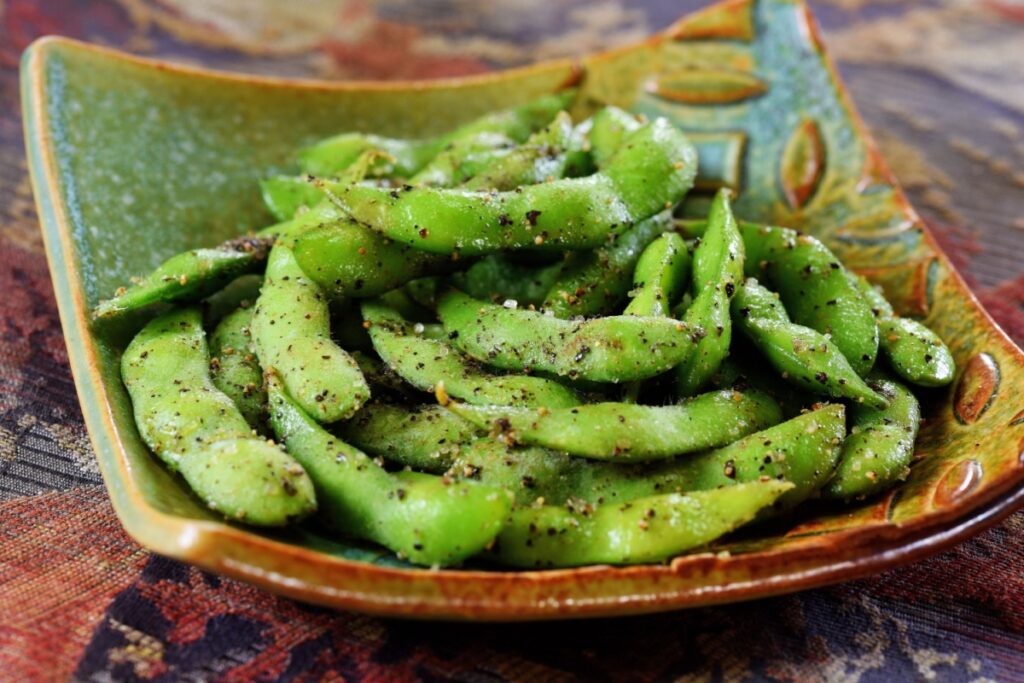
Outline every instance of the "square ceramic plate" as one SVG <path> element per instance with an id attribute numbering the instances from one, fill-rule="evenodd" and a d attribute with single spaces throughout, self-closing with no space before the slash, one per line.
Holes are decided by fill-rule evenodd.
<path id="1" fill-rule="evenodd" d="M 526 619 L 636 613 L 760 597 L 853 578 L 931 554 L 1000 519 L 1024 501 L 1022 460 L 1024 357 L 981 309 L 909 205 L 879 157 L 819 41 L 815 26 L 804 5 L 784 0 L 738 0 L 715 5 L 634 46 L 576 61 L 561 61 L 475 78 L 424 83 L 329 83 L 252 78 L 169 65 L 63 39 L 43 39 L 24 53 L 22 87 L 30 166 L 63 326 L 82 408 L 114 507 L 128 532 L 146 548 L 310 602 L 393 615 L 482 619 Z M 735 208 L 742 218 L 800 228 L 826 239 L 850 265 L 882 285 L 903 314 L 924 318 L 950 345 L 961 368 L 954 386 L 925 396 L 926 415 L 910 480 L 894 493 L 853 508 L 807 510 L 811 516 L 660 565 L 526 572 L 416 569 L 400 565 L 377 551 L 296 535 L 272 536 L 217 520 L 195 501 L 141 444 L 117 369 L 128 330 L 91 327 L 88 312 L 101 296 L 177 251 L 216 242 L 268 222 L 257 193 L 257 179 L 289 169 L 297 147 L 337 131 L 362 130 L 400 136 L 431 135 L 493 109 L 513 105 L 572 84 L 579 86 L 578 116 L 605 102 L 672 118 L 701 146 L 701 190 L 731 185 L 740 194 Z M 703 212 L 707 197 L 688 199 L 688 211 Z"/>

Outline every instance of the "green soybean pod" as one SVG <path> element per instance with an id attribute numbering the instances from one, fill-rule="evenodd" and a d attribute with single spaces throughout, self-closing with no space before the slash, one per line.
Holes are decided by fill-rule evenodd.
<path id="1" fill-rule="evenodd" d="M 444 187 L 462 184 L 486 167 L 507 156 L 514 150 L 515 144 L 511 139 L 501 134 L 490 132 L 484 132 L 450 144 L 408 180 L 409 184 Z"/>
<path id="2" fill-rule="evenodd" d="M 956 370 L 955 362 L 948 348 L 936 334 L 918 321 L 897 316 L 883 294 L 862 277 L 858 277 L 858 285 L 865 299 L 869 303 L 878 323 L 880 351 L 890 367 L 903 379 L 919 386 L 932 387 L 944 386 L 953 381 Z"/>
<path id="3" fill-rule="evenodd" d="M 259 237 L 241 237 L 229 241 L 217 247 L 191 250 L 173 256 L 130 287 L 119 289 L 112 298 L 101 301 L 94 311 L 94 316 L 99 319 L 111 317 L 133 310 L 137 310 L 158 302 L 168 302 L 193 301 L 215 292 L 239 276 L 257 270 L 265 260 L 272 241 Z"/>
<path id="4" fill-rule="evenodd" d="M 672 406 L 652 406 L 610 402 L 582 405 L 570 408 L 522 408 L 498 406 L 475 406 L 442 399 L 443 404 L 458 415 L 482 428 L 493 427 L 506 442 L 541 446 L 588 458 L 614 460 L 620 462 L 643 462 L 661 459 L 723 445 L 781 421 L 781 412 L 774 400 L 761 392 L 712 391 Z"/>
<path id="5" fill-rule="evenodd" d="M 411 407 L 369 402 L 351 420 L 338 424 L 337 433 L 348 442 L 372 455 L 382 457 L 392 464 L 434 474 L 443 474 L 453 465 L 454 458 L 461 448 L 477 439 L 482 432 L 478 427 L 436 404 Z"/>
<path id="6" fill-rule="evenodd" d="M 260 233 L 276 236 L 279 242 L 291 249 L 304 272 L 322 288 L 332 299 L 377 296 L 401 286 L 410 280 L 448 272 L 456 265 L 451 259 L 405 247 L 352 220 L 326 199 L 309 211 L 300 213 L 290 221 L 269 227 Z"/>
<path id="7" fill-rule="evenodd" d="M 261 196 L 266 207 L 279 223 L 264 230 L 260 234 L 272 233 L 278 236 L 298 232 L 307 221 L 302 220 L 295 221 L 300 212 L 316 208 L 322 212 L 329 211 L 329 207 L 320 206 L 326 199 L 323 192 L 309 175 L 288 176 L 279 175 L 260 180 Z M 341 177 L 350 182 L 358 182 L 363 181 L 384 153 L 377 150 L 367 150 L 358 157 L 342 172 Z"/>
<path id="8" fill-rule="evenodd" d="M 709 386 L 718 389 L 736 389 L 741 391 L 751 388 L 765 392 L 777 401 L 787 419 L 797 416 L 806 408 L 818 401 L 818 396 L 802 391 L 792 383 L 781 381 L 778 375 L 770 365 L 766 367 L 760 360 L 758 351 L 743 337 L 734 338 L 729 355 L 709 381 Z M 678 400 L 685 397 L 677 394 Z"/>
<path id="9" fill-rule="evenodd" d="M 204 327 L 209 330 L 225 317 L 240 307 L 249 308 L 258 297 L 260 288 L 262 284 L 262 274 L 251 273 L 238 277 L 220 290 L 202 301 L 202 307 Z"/>
<path id="10" fill-rule="evenodd" d="M 579 405 L 580 400 L 573 390 L 553 380 L 525 375 L 500 375 L 482 369 L 442 341 L 422 337 L 392 309 L 375 302 L 367 301 L 362 304 L 363 317 L 370 323 L 369 332 L 377 353 L 395 372 L 412 385 L 425 391 L 433 391 L 442 384 L 448 394 L 472 403 L 558 407 Z"/>
<path id="11" fill-rule="evenodd" d="M 299 161 L 303 172 L 316 176 L 330 176 L 341 172 L 368 150 L 379 150 L 386 153 L 370 171 L 373 176 L 396 176 L 409 178 L 429 162 L 448 145 L 486 133 L 500 134 L 522 143 L 531 133 L 549 122 L 560 111 L 566 108 L 575 96 L 575 90 L 567 90 L 560 93 L 541 96 L 521 106 L 484 115 L 442 136 L 420 140 L 397 139 L 362 133 L 346 133 L 322 140 L 300 152 Z"/>
<path id="12" fill-rule="evenodd" d="M 240 307 L 222 319 L 214 329 L 209 339 L 211 377 L 215 386 L 232 399 L 250 426 L 258 430 L 264 422 L 266 399 L 262 371 L 251 345 L 251 326 L 253 311 L 252 307 Z"/>
<path id="13" fill-rule="evenodd" d="M 354 183 L 323 181 L 331 199 L 352 218 L 402 243 L 431 253 L 477 255 L 508 249 L 561 250 L 593 248 L 604 243 L 610 235 L 627 230 L 630 226 L 675 205 L 692 186 L 697 162 L 694 148 L 683 134 L 665 119 L 656 119 L 628 136 L 611 160 L 599 172 L 584 178 L 561 179 L 529 186 L 513 192 L 483 193 L 449 189 L 413 188 L 399 192 Z"/>
<path id="14" fill-rule="evenodd" d="M 878 351 L 879 333 L 873 316 L 854 275 L 847 270 L 829 248 L 816 238 L 785 228 L 742 222 L 739 226 L 747 255 L 745 274 L 766 282 L 778 291 L 784 304 L 795 322 L 828 335 L 858 373 L 863 377 L 872 368 Z M 703 234 L 707 224 L 701 221 L 680 221 L 676 227 L 688 235 L 697 236 Z"/>
<path id="15" fill-rule="evenodd" d="M 291 248 L 302 270 L 332 298 L 357 298 L 377 296 L 403 285 L 410 280 L 449 272 L 456 264 L 449 258 L 416 250 L 396 243 L 362 225 L 346 220 L 324 224 L 283 242 Z"/>
<path id="16" fill-rule="evenodd" d="M 631 301 L 624 311 L 625 315 L 658 316 L 669 316 L 672 305 L 685 289 L 685 284 L 689 275 L 690 257 L 686 244 L 677 233 L 665 233 L 650 244 L 642 253 L 637 263 L 633 278 L 634 288 Z"/>
<path id="17" fill-rule="evenodd" d="M 693 253 L 693 268 L 692 293 L 696 295 L 709 284 L 737 284 L 743 280 L 744 268 L 747 261 L 745 244 L 732 211 L 729 191 L 723 188 L 716 195 L 712 202 L 706 227 Z"/>
<path id="18" fill-rule="evenodd" d="M 256 437 L 235 404 L 211 382 L 206 339 L 197 307 L 168 312 L 150 321 L 129 344 L 121 359 L 121 375 L 129 394 L 140 435 L 150 450 L 183 478 L 206 505 L 229 519 L 254 525 L 281 526 L 298 520 L 315 511 L 316 501 L 312 484 L 301 466 L 287 454 L 262 438 Z"/>
<path id="19" fill-rule="evenodd" d="M 561 269 L 550 286 L 542 303 L 542 308 L 559 318 L 584 317 L 609 314 L 617 309 L 626 300 L 632 284 L 632 276 L 637 262 L 644 249 L 671 225 L 671 212 L 663 212 L 642 222 L 625 232 L 613 235 L 605 245 L 589 251 L 572 252 L 568 254 Z"/>
<path id="20" fill-rule="evenodd" d="M 320 203 L 324 198 L 323 192 L 309 181 L 306 176 L 294 176 L 276 175 L 259 181 L 261 196 L 265 205 L 275 219 L 280 222 L 286 222 L 294 218 L 298 211 L 304 208 L 310 209 Z"/>
<path id="21" fill-rule="evenodd" d="M 623 312 L 624 315 L 659 316 L 669 316 L 671 305 L 685 289 L 685 283 L 689 274 L 690 258 L 687 244 L 675 233 L 665 233 L 649 245 L 640 256 L 633 277 L 634 289 L 630 294 L 632 299 Z M 634 382 L 626 386 L 623 400 L 636 403 L 642 389 L 642 382 Z"/>
<path id="22" fill-rule="evenodd" d="M 785 309 L 775 294 L 762 287 L 753 279 L 748 279 L 738 290 L 732 303 L 733 321 L 785 379 L 813 393 L 848 399 L 881 410 L 887 408 L 888 400 L 865 383 L 851 366 L 846 358 L 828 338 L 814 330 L 791 322 Z"/>
<path id="23" fill-rule="evenodd" d="M 767 228 L 744 225 L 745 243 L 750 245 L 748 273 L 768 283 L 779 292 L 783 303 L 794 321 L 828 335 L 859 375 L 865 376 L 873 365 L 878 352 L 879 335 L 875 318 L 860 291 L 855 278 L 823 243 L 813 237 L 783 228 Z"/>
<path id="24" fill-rule="evenodd" d="M 474 298 L 495 302 L 513 301 L 522 306 L 541 306 L 546 296 L 562 269 L 562 261 L 540 266 L 526 265 L 519 263 L 506 254 L 494 254 L 482 258 L 464 271 L 454 273 L 449 277 L 452 284 Z"/>
<path id="25" fill-rule="evenodd" d="M 401 402 L 416 401 L 420 396 L 419 391 L 407 383 L 381 360 L 375 353 L 358 350 L 351 350 L 350 354 L 370 386 L 371 394 L 376 400 Z M 366 407 L 365 403 L 360 412 Z"/>
<path id="26" fill-rule="evenodd" d="M 193 301 L 217 292 L 235 279 L 262 269 L 270 248 L 275 240 L 291 237 L 321 225 L 342 220 L 340 212 L 327 201 L 322 201 L 310 210 L 298 213 L 291 219 L 268 227 L 253 236 L 238 237 L 211 248 L 191 250 L 172 256 L 146 276 L 129 287 L 119 289 L 113 298 L 101 302 L 93 313 L 98 318 L 105 318 L 144 308 L 159 301 L 171 303 Z"/>
<path id="27" fill-rule="evenodd" d="M 301 269 L 291 251 L 282 245 L 278 245 L 272 250 L 260 296 L 255 307 L 251 327 L 252 342 L 264 371 L 273 368 L 280 374 L 291 395 L 306 412 L 322 422 L 331 422 L 350 417 L 369 397 L 369 388 L 355 360 L 331 339 L 328 304 L 325 294 Z"/>
<path id="28" fill-rule="evenodd" d="M 681 317 L 688 325 L 702 327 L 706 332 L 674 370 L 677 389 L 680 395 L 693 395 L 707 383 L 729 353 L 732 337 L 732 326 L 729 308 L 731 299 L 742 277 L 745 255 L 744 246 L 731 210 L 728 191 L 722 189 L 713 200 L 706 230 L 694 252 L 693 262 L 693 286 L 694 300 Z"/>
<path id="29" fill-rule="evenodd" d="M 325 431 L 293 401 L 274 372 L 268 372 L 271 424 L 280 441 L 306 467 L 317 493 L 321 516 L 338 531 L 380 543 L 412 562 L 424 565 L 452 565 L 480 552 L 493 541 L 509 511 L 511 496 L 506 492 L 469 482 L 452 482 L 439 477 L 409 472 L 390 474 L 365 454 Z"/>
<path id="30" fill-rule="evenodd" d="M 792 487 L 790 483 L 770 481 L 743 484 L 710 491 L 651 496 L 616 505 L 602 506 L 585 514 L 554 506 L 522 507 L 513 510 L 488 557 L 501 564 L 526 568 L 566 567 L 593 564 L 636 564 L 662 561 L 691 549 L 702 546 L 750 521 Z"/>
<path id="31" fill-rule="evenodd" d="M 551 123 L 533 135 L 522 145 L 512 150 L 506 155 L 497 158 L 463 184 L 467 190 L 485 190 L 506 191 L 513 190 L 517 187 L 539 183 L 564 177 L 568 161 L 567 152 L 573 132 L 571 117 L 564 111 L 559 113 Z"/>
<path id="32" fill-rule="evenodd" d="M 550 505 L 562 505 L 574 499 L 593 505 L 600 496 L 602 504 L 606 499 L 595 490 L 604 483 L 603 478 L 616 479 L 630 467 L 576 457 L 563 452 L 536 446 L 511 445 L 505 441 L 481 436 L 487 433 L 474 424 L 474 438 L 454 449 L 448 457 L 447 476 L 468 478 L 484 484 L 510 491 L 515 495 L 515 505 L 533 505 L 538 501 Z M 447 410 L 450 415 L 468 424 L 472 423 Z M 625 500 L 608 496 L 607 501 Z"/>
<path id="33" fill-rule="evenodd" d="M 589 132 L 590 152 L 598 169 L 608 162 L 622 144 L 623 139 L 643 125 L 644 120 L 615 106 L 606 106 L 594 114 Z"/>
<path id="34" fill-rule="evenodd" d="M 788 509 L 811 497 L 823 489 L 832 477 L 835 470 L 846 429 L 844 407 L 839 404 L 829 404 L 745 437 L 721 448 L 669 463 L 648 473 L 648 477 L 659 484 L 660 490 L 702 490 L 767 479 L 783 480 L 795 486 L 776 501 L 777 509 Z"/>
<path id="35" fill-rule="evenodd" d="M 850 412 L 850 433 L 843 442 L 838 469 L 826 490 L 828 497 L 845 500 L 867 497 L 885 491 L 908 476 L 921 417 L 918 401 L 908 389 L 897 382 L 875 375 L 873 384 L 890 399 L 889 408 L 877 410 L 864 406 L 854 406 Z"/>
<path id="36" fill-rule="evenodd" d="M 582 321 L 566 321 L 535 311 L 507 308 L 473 299 L 456 290 L 450 290 L 440 297 L 438 313 L 453 345 L 467 355 L 493 367 L 509 370 L 529 370 L 549 373 L 574 379 L 616 383 L 650 378 L 674 367 L 694 341 L 695 330 L 678 321 L 665 318 L 630 316 L 614 316 Z"/>
<path id="37" fill-rule="evenodd" d="M 566 177 L 579 177 L 589 175 L 595 172 L 596 168 L 591 151 L 591 146 L 589 135 L 593 123 L 592 119 L 588 118 L 580 122 L 574 127 L 567 146 L 565 174 Z"/>
<path id="38" fill-rule="evenodd" d="M 622 464 L 615 462 L 588 460 L 541 447 L 511 447 L 494 439 L 480 439 L 461 447 L 454 455 L 450 476 L 467 476 L 484 484 L 514 491 L 518 505 L 531 505 L 541 498 L 548 505 L 565 505 L 577 508 L 619 503 L 651 495 L 706 490 L 764 478 L 791 482 L 795 487 L 780 498 L 775 507 L 781 509 L 789 508 L 816 494 L 832 478 L 845 432 L 844 407 L 839 404 L 828 404 L 747 436 L 729 445 L 684 457 L 644 464 Z"/>

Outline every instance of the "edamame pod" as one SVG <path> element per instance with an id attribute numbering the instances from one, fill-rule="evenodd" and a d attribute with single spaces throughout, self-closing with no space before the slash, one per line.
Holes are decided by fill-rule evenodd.
<path id="1" fill-rule="evenodd" d="M 818 239 L 784 228 L 757 228 L 757 234 L 748 236 L 745 242 L 750 244 L 748 273 L 768 282 L 779 294 L 783 304 L 794 321 L 828 335 L 830 340 L 843 354 L 857 373 L 864 377 L 873 365 L 878 352 L 879 332 L 869 305 L 860 293 L 854 276 L 845 269 L 837 257 Z M 752 231 L 753 227 L 745 226 L 744 231 Z"/>
<path id="2" fill-rule="evenodd" d="M 485 132 L 450 145 L 407 181 L 412 185 L 423 185 L 439 187 L 448 187 L 461 184 L 479 173 L 486 167 L 509 155 L 516 148 L 514 142 L 503 135 Z"/>
<path id="3" fill-rule="evenodd" d="M 338 425 L 337 432 L 347 441 L 373 455 L 382 457 L 393 464 L 435 474 L 442 474 L 452 466 L 453 458 L 464 444 L 468 444 L 479 437 L 481 430 L 475 425 L 436 404 L 410 408 L 379 403 L 366 404 L 351 420 Z"/>
<path id="4" fill-rule="evenodd" d="M 563 266 L 545 296 L 542 307 L 559 318 L 587 317 L 612 313 L 625 301 L 630 290 L 635 266 L 643 250 L 671 225 L 671 216 L 670 212 L 664 212 L 640 223 L 626 232 L 614 235 L 606 245 L 590 251 L 572 252 L 567 256 Z"/>
<path id="5" fill-rule="evenodd" d="M 482 428 L 492 427 L 505 442 L 541 446 L 593 459 L 613 459 L 619 462 L 641 462 L 662 459 L 728 444 L 746 435 L 782 421 L 781 411 L 775 401 L 762 392 L 722 390 L 709 392 L 672 406 L 651 406 L 609 402 L 582 405 L 570 408 L 537 409 L 493 406 L 473 406 L 451 401 L 439 393 L 440 402 L 458 415 Z"/>
<path id="6" fill-rule="evenodd" d="M 852 368 L 843 354 L 823 335 L 814 330 L 791 322 L 785 309 L 775 294 L 764 288 L 751 278 L 739 288 L 732 303 L 733 321 L 785 379 L 813 393 L 848 399 L 882 411 L 888 406 L 888 400 L 870 388 Z"/>
<path id="7" fill-rule="evenodd" d="M 473 299 L 456 290 L 449 290 L 440 299 L 437 311 L 452 344 L 464 353 L 490 366 L 508 370 L 530 370 L 550 373 L 571 378 L 613 383 L 644 379 L 660 374 L 676 365 L 695 341 L 697 331 L 680 322 L 666 318 L 630 316 L 614 316 L 582 321 L 566 321 L 535 311 L 507 308 Z"/>
<path id="8" fill-rule="evenodd" d="M 401 402 L 416 400 L 419 396 L 419 391 L 407 383 L 373 353 L 359 350 L 351 350 L 350 354 L 370 386 L 371 394 L 377 400 L 384 398 Z M 366 407 L 365 404 L 360 410 Z"/>
<path id="9" fill-rule="evenodd" d="M 345 169 L 367 150 L 379 150 L 386 153 L 370 171 L 374 177 L 395 176 L 407 178 L 413 175 L 450 144 L 471 138 L 483 133 L 501 134 L 521 143 L 533 132 L 549 122 L 560 111 L 566 108 L 575 96 L 575 90 L 567 90 L 560 93 L 542 96 L 519 107 L 491 113 L 470 122 L 443 136 L 420 140 L 397 139 L 362 133 L 346 133 L 325 139 L 299 152 L 299 162 L 303 171 L 315 176 L 331 176 Z"/>
<path id="10" fill-rule="evenodd" d="M 565 173 L 566 177 L 579 177 L 592 174 L 596 169 L 591 152 L 591 147 L 589 136 L 593 121 L 590 117 L 574 127 L 567 146 L 567 155 Z"/>
<path id="11" fill-rule="evenodd" d="M 331 422 L 349 417 L 370 397 L 369 388 L 355 361 L 331 339 L 328 304 L 324 293 L 300 268 L 290 249 L 278 244 L 271 252 L 261 293 L 255 307 L 251 327 L 253 346 L 264 370 L 275 369 L 281 376 L 291 395 L 306 412 L 323 422 Z"/>
<path id="12" fill-rule="evenodd" d="M 232 399 L 250 426 L 257 430 L 264 423 L 266 398 L 262 371 L 251 347 L 251 324 L 253 312 L 252 307 L 240 307 L 220 321 L 209 338 L 211 378 L 215 386 Z"/>
<path id="13" fill-rule="evenodd" d="M 398 244 L 352 221 L 342 221 L 306 233 L 293 242 L 296 257 L 303 269 L 333 296 L 375 296 L 400 286 L 410 280 L 430 275 L 449 272 L 456 264 L 449 258 L 412 249 Z M 567 119 L 559 117 L 552 126 L 536 136 L 536 146 L 529 154 L 535 157 L 542 153 L 544 159 L 548 159 L 551 141 L 568 135 L 570 129 Z M 516 156 L 518 149 L 507 154 L 508 164 L 500 157 L 493 157 L 475 167 L 491 175 L 492 180 L 503 174 L 514 174 L 516 168 L 526 163 L 526 157 Z M 556 169 L 547 162 L 546 172 L 555 173 Z"/>
<path id="14" fill-rule="evenodd" d="M 643 125 L 644 119 L 638 117 L 617 107 L 611 106 L 606 106 L 593 115 L 589 134 L 590 148 L 591 154 L 598 168 L 606 164 L 622 144 L 623 139 Z"/>
<path id="15" fill-rule="evenodd" d="M 562 261 L 542 266 L 523 265 L 514 261 L 504 254 L 494 254 L 482 258 L 464 271 L 454 273 L 449 280 L 458 288 L 474 298 L 495 302 L 514 301 L 521 306 L 541 306 L 546 296 L 562 269 Z"/>
<path id="16" fill-rule="evenodd" d="M 274 372 L 268 372 L 271 424 L 280 441 L 307 469 L 317 492 L 322 517 L 339 531 L 380 543 L 412 562 L 424 565 L 452 565 L 480 552 L 493 541 L 509 511 L 511 494 L 470 482 L 453 482 L 439 477 L 411 472 L 388 473 L 368 456 L 325 431 L 293 401 Z"/>
<path id="17" fill-rule="evenodd" d="M 859 374 L 864 377 L 873 365 L 878 351 L 879 333 L 869 306 L 859 289 L 854 275 L 849 272 L 827 246 L 815 238 L 790 229 L 742 222 L 740 228 L 746 256 L 745 275 L 764 281 L 777 290 L 793 321 L 827 335 Z M 682 221 L 677 226 L 689 235 L 703 235 L 708 223 L 699 221 Z"/>
<path id="18" fill-rule="evenodd" d="M 206 329 L 212 328 L 222 319 L 240 307 L 250 307 L 258 297 L 260 288 L 262 284 L 262 274 L 251 273 L 239 277 L 217 292 L 202 301 L 203 322 Z"/>
<path id="19" fill-rule="evenodd" d="M 98 319 L 142 308 L 159 301 L 170 302 L 194 301 L 217 291 L 240 275 L 262 269 L 270 248 L 275 240 L 296 235 L 315 227 L 341 220 L 341 214 L 328 201 L 322 201 L 309 211 L 301 212 L 289 220 L 268 227 L 253 236 L 235 238 L 215 247 L 187 251 L 171 257 L 138 282 L 127 288 L 123 288 L 111 299 L 102 301 L 93 313 Z"/>
<path id="20" fill-rule="evenodd" d="M 634 224 L 678 203 L 693 184 L 697 161 L 694 148 L 683 134 L 666 120 L 658 118 L 629 135 L 604 168 L 589 177 L 558 180 L 529 186 L 513 192 L 485 193 L 426 188 L 393 191 L 351 183 L 323 181 L 331 199 L 350 217 L 404 244 L 426 251 L 445 254 L 480 255 L 506 249 L 536 249 L 555 250 L 592 248 L 603 244 L 610 235 L 625 231 Z"/>
<path id="21" fill-rule="evenodd" d="M 363 302 L 362 314 L 370 325 L 369 332 L 377 353 L 395 372 L 412 385 L 425 391 L 433 391 L 441 382 L 448 394 L 471 403 L 511 405 L 565 407 L 578 405 L 580 400 L 573 390 L 553 380 L 523 375 L 500 375 L 483 370 L 443 342 L 418 335 L 394 310 L 375 302 Z"/>
<path id="22" fill-rule="evenodd" d="M 209 355 L 198 308 L 171 311 L 154 319 L 138 333 L 121 356 L 121 375 L 132 401 L 136 424 L 143 439 L 152 452 L 183 477 L 204 504 L 230 519 L 254 525 L 282 526 L 307 516 L 317 508 L 313 486 L 302 467 L 285 452 L 255 435 L 231 399 L 215 387 L 210 378 Z"/>
<path id="23" fill-rule="evenodd" d="M 173 302 L 197 300 L 216 291 L 240 275 L 253 271 L 261 266 L 265 260 L 272 241 L 259 237 L 239 237 L 214 248 L 197 249 L 184 252 L 171 257 L 139 281 L 127 288 L 121 287 L 112 298 L 100 302 L 94 313 L 95 318 L 105 318 L 145 307 L 158 302 Z"/>
<path id="24" fill-rule="evenodd" d="M 649 245 L 640 256 L 633 277 L 634 290 L 630 294 L 632 299 L 623 312 L 624 315 L 656 316 L 663 317 L 669 316 L 671 305 L 685 289 L 685 283 L 689 275 L 690 257 L 687 245 L 676 233 L 665 233 Z M 623 399 L 627 402 L 636 403 L 642 389 L 642 382 L 633 382 L 625 387 Z"/>
<path id="25" fill-rule="evenodd" d="M 742 391 L 751 388 L 767 393 L 778 402 L 785 416 L 790 418 L 800 415 L 802 411 L 816 402 L 818 397 L 802 391 L 792 383 L 781 381 L 774 369 L 760 361 L 759 355 L 749 341 L 742 337 L 734 338 L 729 355 L 709 381 L 709 386 L 719 389 L 731 388 Z M 679 399 L 686 397 L 678 394 Z"/>
<path id="26" fill-rule="evenodd" d="M 416 250 L 396 243 L 368 228 L 348 220 L 330 221 L 282 242 L 290 246 L 300 267 L 308 276 L 332 298 L 377 296 L 400 286 L 413 279 L 449 272 L 455 265 L 450 258 Z"/>
<path id="27" fill-rule="evenodd" d="M 648 473 L 649 479 L 660 484 L 660 490 L 702 490 L 767 479 L 783 480 L 795 486 L 777 501 L 777 509 L 788 509 L 816 494 L 831 479 L 837 463 L 846 428 L 844 407 L 839 404 L 828 404 L 709 452 L 674 461 Z"/>
<path id="28" fill-rule="evenodd" d="M 702 546 L 748 522 L 792 487 L 790 483 L 771 481 L 743 484 L 710 491 L 652 496 L 617 505 L 607 505 L 588 512 L 577 512 L 555 506 L 523 507 L 513 510 L 488 556 L 500 563 L 518 567 L 562 567 L 592 564 L 632 564 L 661 561 L 696 547 Z"/>
<path id="29" fill-rule="evenodd" d="M 892 307 L 881 292 L 863 278 L 858 276 L 858 285 L 862 294 L 871 307 L 878 323 L 880 350 L 891 368 L 904 380 L 925 387 L 945 386 L 953 380 L 956 370 L 955 362 L 948 348 L 934 332 L 916 320 L 896 316 Z"/>
<path id="30" fill-rule="evenodd" d="M 692 395 L 707 383 L 728 355 L 732 337 L 732 326 L 729 308 L 731 300 L 742 277 L 744 262 L 744 246 L 731 210 L 728 191 L 721 189 L 713 200 L 705 233 L 694 252 L 693 263 L 693 291 L 696 297 L 681 318 L 689 325 L 702 327 L 706 332 L 674 370 L 677 390 L 680 395 Z"/>
<path id="31" fill-rule="evenodd" d="M 664 317 L 669 316 L 671 307 L 684 290 L 689 273 L 690 257 L 686 244 L 677 233 L 665 233 L 650 244 L 642 253 L 637 263 L 633 278 L 634 288 L 631 301 L 624 311 L 624 315 L 657 316 Z"/>
<path id="32" fill-rule="evenodd" d="M 566 171 L 567 151 L 573 131 L 571 119 L 566 112 L 560 112 L 548 126 L 534 134 L 521 146 L 512 150 L 506 155 L 496 159 L 478 174 L 469 179 L 463 186 L 468 190 L 485 190 L 508 191 L 520 186 L 535 184 L 563 177 Z"/>
<path id="33" fill-rule="evenodd" d="M 838 469 L 826 490 L 828 497 L 845 500 L 866 497 L 888 489 L 908 476 L 920 420 L 919 403 L 909 390 L 897 382 L 876 376 L 873 384 L 890 399 L 890 406 L 884 410 L 877 410 L 864 406 L 854 406 L 850 412 L 850 433 L 843 442 Z"/>
<path id="34" fill-rule="evenodd" d="M 514 491 L 517 505 L 531 505 L 541 498 L 548 505 L 594 506 L 619 503 L 651 495 L 706 490 L 765 478 L 789 481 L 795 487 L 780 498 L 775 507 L 782 509 L 791 507 L 816 494 L 832 477 L 846 430 L 843 405 L 829 404 L 745 437 L 718 449 L 649 464 L 625 464 L 587 460 L 541 447 L 509 447 L 494 439 L 480 439 L 457 450 L 449 472 L 451 476 L 467 476 L 487 485 Z"/>
<path id="35" fill-rule="evenodd" d="M 725 284 L 742 282 L 747 255 L 744 241 L 732 211 L 729 190 L 723 189 L 716 194 L 711 206 L 706 228 L 694 252 L 693 259 L 693 270 L 692 291 L 695 296 L 710 284 L 716 283 Z"/>
<path id="36" fill-rule="evenodd" d="M 307 177 L 301 176 L 289 176 L 277 175 L 260 181 L 261 196 L 266 207 L 278 222 L 285 222 L 291 220 L 301 208 L 311 209 L 324 199 L 323 192 L 309 181 Z"/>

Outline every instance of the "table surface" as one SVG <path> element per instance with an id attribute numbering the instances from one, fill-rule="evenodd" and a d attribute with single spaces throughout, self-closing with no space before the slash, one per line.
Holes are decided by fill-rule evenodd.
<path id="1" fill-rule="evenodd" d="M 17 73 L 20 52 L 38 35 L 63 34 L 148 55 L 241 71 L 333 78 L 415 78 L 467 74 L 628 43 L 668 24 L 699 3 L 692 0 L 528 0 L 494 6 L 469 0 L 311 0 L 284 4 L 270 0 L 0 0 L 0 680 L 174 680 L 453 679 L 470 681 L 541 680 L 1023 680 L 1024 669 L 1024 512 L 942 555 L 865 580 L 757 602 L 638 618 L 531 625 L 416 624 L 312 608 L 149 554 L 124 534 L 106 497 L 78 407 L 36 219 L 23 152 Z M 897 176 L 990 312 L 1018 342 L 1024 342 L 1024 267 L 1015 249 L 1024 247 L 1024 4 L 1018 1 L 811 0 L 856 102 Z"/>

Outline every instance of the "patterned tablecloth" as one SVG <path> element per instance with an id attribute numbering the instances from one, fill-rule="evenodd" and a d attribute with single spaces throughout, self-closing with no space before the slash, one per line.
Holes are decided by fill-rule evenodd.
<path id="1" fill-rule="evenodd" d="M 149 554 L 124 534 L 108 502 L 81 419 L 43 253 L 23 153 L 17 78 L 18 55 L 31 40 L 43 34 L 64 34 L 137 52 L 235 70 L 339 78 L 410 78 L 470 73 L 626 43 L 668 24 L 697 3 L 691 0 L 523 0 L 483 4 L 468 0 L 313 0 L 285 3 L 268 0 L 0 0 L 0 680 L 265 680 L 359 679 L 556 680 L 768 679 L 777 680 L 1024 680 L 1024 513 L 940 556 L 862 581 L 775 599 L 640 618 L 517 626 L 408 623 L 312 608 Z M 990 311 L 1018 342 L 1024 342 L 1024 190 L 1024 5 L 1018 0 L 815 0 L 811 1 L 856 101 L 900 180 Z"/>

